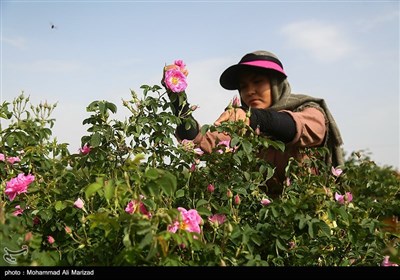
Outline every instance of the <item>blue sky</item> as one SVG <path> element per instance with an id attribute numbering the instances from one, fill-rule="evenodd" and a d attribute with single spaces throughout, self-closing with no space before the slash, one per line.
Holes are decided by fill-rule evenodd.
<path id="1" fill-rule="evenodd" d="M 200 107 L 194 114 L 201 124 L 212 123 L 219 115 L 237 92 L 224 90 L 219 84 L 219 76 L 227 67 L 238 62 L 245 53 L 261 49 L 274 52 L 282 61 L 294 93 L 308 94 L 325 99 L 341 130 L 346 154 L 356 151 L 365 151 L 377 164 L 400 168 L 399 137 L 399 65 L 400 1 L 32 1 L 12 1 L 2 0 L 1 5 L 1 102 L 11 101 L 23 92 L 35 104 L 45 101 L 58 104 L 52 116 L 57 120 L 52 134 L 60 142 L 69 143 L 71 152 L 76 152 L 80 145 L 80 138 L 88 133 L 81 122 L 89 116 L 85 107 L 95 100 L 106 100 L 116 104 L 119 111 L 114 117 L 122 120 L 130 115 L 122 105 L 122 99 L 129 99 L 131 89 L 141 94 L 140 86 L 160 84 L 163 66 L 177 59 L 183 59 L 189 70 L 187 94 L 190 102 Z"/>

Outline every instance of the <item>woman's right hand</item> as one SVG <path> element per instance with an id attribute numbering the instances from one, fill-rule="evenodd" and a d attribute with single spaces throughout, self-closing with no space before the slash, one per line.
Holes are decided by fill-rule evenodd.
<path id="1" fill-rule="evenodd" d="M 247 115 L 247 112 L 240 108 L 230 108 L 222 113 L 218 119 L 214 122 L 214 125 L 217 126 L 221 125 L 221 123 L 231 121 L 237 121 L 242 120 L 248 125 L 250 125 L 250 121 Z"/>

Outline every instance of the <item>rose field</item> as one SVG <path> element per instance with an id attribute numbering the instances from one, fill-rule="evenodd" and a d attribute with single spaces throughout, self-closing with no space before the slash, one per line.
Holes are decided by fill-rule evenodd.
<path id="1" fill-rule="evenodd" d="M 399 244 L 400 232 L 398 221 L 400 214 L 400 175 L 394 168 L 379 166 L 362 151 L 354 151 L 346 155 L 345 165 L 331 167 L 316 159 L 318 154 L 326 153 L 326 149 L 306 150 L 310 159 L 300 164 L 291 160 L 286 169 L 286 180 L 282 194 L 272 198 L 265 193 L 266 180 L 272 176 L 275 168 L 257 157 L 257 152 L 264 146 L 284 150 L 283 143 L 260 137 L 242 122 L 227 122 L 220 126 L 204 125 L 201 132 L 219 130 L 232 135 L 231 142 L 220 142 L 213 153 L 203 153 L 190 141 L 177 142 L 174 135 L 176 126 L 187 119 L 173 115 L 166 90 L 158 85 L 150 86 L 142 85 L 140 95 L 131 90 L 131 97 L 117 105 L 101 99 L 94 101 L 86 106 L 88 117 L 81 122 L 88 127 L 86 135 L 81 136 L 81 150 L 71 154 L 66 143 L 58 143 L 51 130 L 56 120 L 51 117 L 56 105 L 45 103 L 31 104 L 28 97 L 23 94 L 0 105 L 0 175 L 1 179 L 0 220 L 0 238 L 3 255 L 1 266 L 395 266 L 400 264 Z M 130 112 L 125 120 L 114 119 L 112 114 L 117 113 L 119 104 Z"/>

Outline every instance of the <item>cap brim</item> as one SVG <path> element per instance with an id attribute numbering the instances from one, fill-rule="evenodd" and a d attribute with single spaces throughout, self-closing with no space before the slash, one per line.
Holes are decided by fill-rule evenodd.
<path id="1" fill-rule="evenodd" d="M 239 87 L 239 81 L 238 77 L 243 71 L 256 68 L 259 69 L 264 69 L 276 75 L 281 78 L 285 78 L 287 77 L 283 69 L 278 65 L 274 63 L 267 61 L 254 61 L 250 62 L 246 62 L 241 64 L 237 64 L 229 67 L 221 74 L 220 79 L 220 83 L 222 87 L 228 90 L 237 90 Z"/>

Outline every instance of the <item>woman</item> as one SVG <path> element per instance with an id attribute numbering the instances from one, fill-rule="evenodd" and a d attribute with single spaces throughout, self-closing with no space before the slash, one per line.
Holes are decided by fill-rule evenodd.
<path id="1" fill-rule="evenodd" d="M 301 160 L 303 156 L 302 149 L 309 147 L 326 147 L 330 150 L 325 160 L 327 164 L 335 167 L 344 164 L 341 147 L 342 141 L 339 130 L 324 100 L 306 95 L 292 94 L 291 88 L 281 62 L 273 53 L 265 51 L 257 51 L 247 54 L 236 64 L 229 67 L 223 72 L 220 78 L 220 85 L 227 90 L 238 90 L 240 95 L 242 105 L 241 108 L 227 108 L 213 124 L 217 126 L 227 121 L 243 120 L 261 135 L 285 142 L 285 152 L 270 148 L 264 151 L 260 156 L 277 168 L 274 177 L 270 179 L 269 185 L 281 185 L 285 177 L 285 168 L 290 157 Z M 230 140 L 229 135 L 216 132 L 207 132 L 204 136 L 199 131 L 199 125 L 186 130 L 184 125 L 178 126 L 176 134 L 178 138 L 191 140 L 205 152 L 211 152 L 218 141 Z M 189 104 L 185 104 L 184 108 L 180 108 L 178 102 L 174 102 L 175 112 L 184 112 L 188 110 Z M 250 109 L 250 118 L 246 115 Z"/>

